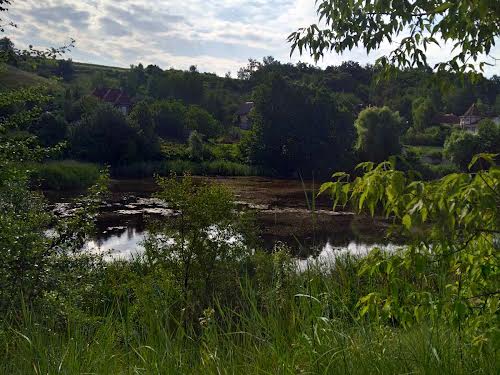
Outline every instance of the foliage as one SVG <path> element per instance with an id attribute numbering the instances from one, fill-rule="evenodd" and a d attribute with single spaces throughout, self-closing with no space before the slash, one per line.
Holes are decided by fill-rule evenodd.
<path id="1" fill-rule="evenodd" d="M 376 166 L 372 163 L 364 163 L 359 166 L 366 173 L 350 183 L 348 174 L 340 173 L 334 175 L 337 181 L 324 184 L 320 191 L 330 191 L 334 200 L 334 206 L 349 204 L 359 210 L 366 209 L 373 215 L 380 210 L 384 215 L 402 226 L 409 240 L 409 246 L 404 250 L 391 255 L 376 251 L 368 255 L 359 275 L 377 275 L 385 280 L 387 288 L 367 294 L 359 301 L 360 314 L 387 324 L 395 324 L 406 327 L 426 321 L 438 324 L 446 322 L 456 327 L 458 335 L 472 345 L 481 347 L 498 336 L 499 293 L 497 282 L 500 270 L 496 255 L 500 218 L 500 170 L 493 164 L 493 155 L 480 154 L 471 161 L 470 168 L 477 163 L 489 163 L 490 167 L 473 174 L 452 174 L 434 182 L 424 182 L 413 180 L 402 172 L 395 170 L 386 162 Z M 414 281 L 405 283 L 410 272 Z"/>
<path id="2" fill-rule="evenodd" d="M 378 162 L 385 160 L 390 156 L 399 154 L 401 150 L 400 137 L 403 125 L 399 114 L 391 111 L 388 107 L 379 108 L 375 107 L 371 107 L 364 110 L 360 113 L 355 123 L 358 136 L 356 146 L 357 151 L 367 160 Z"/>
<path id="3" fill-rule="evenodd" d="M 198 162 L 182 159 L 171 159 L 173 160 L 157 161 L 137 162 L 112 168 L 112 175 L 119 178 L 150 178 L 156 175 L 167 176 L 171 173 L 181 174 L 188 173 L 193 175 L 224 176 L 275 176 L 272 170 L 267 169 L 240 163 L 223 160 L 218 160 Z"/>
<path id="4" fill-rule="evenodd" d="M 277 75 L 272 75 L 266 84 L 259 87 L 254 94 L 255 100 L 255 106 L 252 132 L 247 135 L 243 149 L 253 163 L 270 167 L 285 175 L 293 171 L 301 171 L 305 173 L 314 173 L 314 171 L 329 171 L 329 168 L 340 168 L 348 162 L 350 156 L 351 145 L 354 141 L 353 129 L 348 114 L 339 111 L 332 97 L 322 90 L 314 90 L 292 84 Z"/>
<path id="5" fill-rule="evenodd" d="M 212 138 L 218 136 L 221 132 L 221 125 L 207 111 L 198 106 L 192 105 L 191 107 L 190 105 L 186 114 L 186 124 L 188 129 L 192 131 L 196 131 L 201 134 L 202 134 L 208 138 Z"/>
<path id="6" fill-rule="evenodd" d="M 145 243 L 147 261 L 155 266 L 170 270 L 174 284 L 182 291 L 186 309 L 202 307 L 214 301 L 214 297 L 227 298 L 231 294 L 238 276 L 238 261 L 243 261 L 250 252 L 244 234 L 240 214 L 235 209 L 234 200 L 229 190 L 221 185 L 195 185 L 191 177 L 187 175 L 179 179 L 175 174 L 167 178 L 157 178 L 160 191 L 156 196 L 170 205 L 177 213 L 173 219 L 158 223 L 150 228 L 150 233 Z M 191 314 L 187 309 L 185 314 Z"/>
<path id="7" fill-rule="evenodd" d="M 457 131 L 451 134 L 445 143 L 444 156 L 464 170 L 468 167 L 468 162 L 475 153 L 500 153 L 500 126 L 489 120 L 482 120 L 478 126 L 478 132 L 477 134 L 461 131 Z"/>
<path id="8" fill-rule="evenodd" d="M 203 160 L 204 152 L 204 146 L 203 141 L 201 137 L 196 130 L 192 132 L 191 133 L 188 140 L 190 158 L 195 161 L 199 161 Z"/>
<path id="9" fill-rule="evenodd" d="M 31 179 L 36 187 L 48 190 L 83 190 L 89 188 L 97 182 L 101 174 L 99 166 L 92 164 L 73 161 L 69 160 L 63 161 L 52 161 L 41 164 L 35 164 L 32 168 Z"/>
<path id="10" fill-rule="evenodd" d="M 413 101 L 412 106 L 412 111 L 413 125 L 416 129 L 423 130 L 431 125 L 433 125 L 432 120 L 436 112 L 436 111 L 432 102 L 429 98 L 418 98 Z"/>
<path id="11" fill-rule="evenodd" d="M 187 109 L 180 101 L 157 101 L 151 105 L 151 109 L 155 130 L 160 137 L 166 138 L 170 138 L 178 140 L 185 140 L 188 134 L 186 120 L 186 115 Z"/>
<path id="12" fill-rule="evenodd" d="M 69 136 L 73 155 L 78 159 L 95 162 L 114 164 L 139 160 L 153 156 L 157 149 L 156 138 L 146 138 L 137 128 L 130 125 L 124 115 L 116 109 L 106 104 L 100 104 L 91 115 L 83 118 L 81 122 L 77 123 L 71 127 Z"/>
<path id="13" fill-rule="evenodd" d="M 340 0 L 322 0 L 317 3 L 317 11 L 319 18 L 326 26 L 322 29 L 315 24 L 292 33 L 288 39 L 292 44 L 292 53 L 296 48 L 301 52 L 306 48 L 317 62 L 328 51 L 340 53 L 361 45 L 369 52 L 379 48 L 382 43 L 398 42 L 397 47 L 388 54 L 380 58 L 376 61 L 383 66 L 396 65 L 403 68 L 428 67 L 426 52 L 431 45 L 441 46 L 439 40 L 452 43 L 456 51 L 433 67 L 441 71 L 464 72 L 469 69 L 476 70 L 474 63 L 485 54 L 488 55 L 495 44 L 495 38 L 499 36 L 500 14 L 499 2 L 487 0 L 469 1 L 424 0 L 408 1 L 404 0 L 390 1 L 369 1 L 359 0 L 347 2 Z M 479 61 L 479 69 L 482 71 L 486 61 Z"/>
<path id="14" fill-rule="evenodd" d="M 442 146 L 449 135 L 451 134 L 452 128 L 445 126 L 441 125 L 439 126 L 432 126 L 428 127 L 421 131 L 413 127 L 409 128 L 402 137 L 402 141 L 407 144 L 418 146 Z"/>
<path id="15" fill-rule="evenodd" d="M 29 128 L 30 132 L 36 135 L 37 137 L 44 146 L 53 146 L 61 142 L 66 139 L 66 136 L 68 124 L 66 122 L 61 116 L 48 112 L 41 115 L 36 122 L 33 123 Z"/>

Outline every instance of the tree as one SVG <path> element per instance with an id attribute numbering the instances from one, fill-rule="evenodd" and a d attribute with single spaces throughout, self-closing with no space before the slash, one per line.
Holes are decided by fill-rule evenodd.
<path id="1" fill-rule="evenodd" d="M 57 63 L 56 75 L 62 78 L 65 82 L 71 81 L 74 75 L 74 68 L 73 63 L 71 59 L 67 59 L 69 60 L 59 60 Z"/>
<path id="2" fill-rule="evenodd" d="M 430 99 L 421 97 L 414 100 L 412 104 L 412 110 L 413 126 L 419 130 L 423 130 L 432 124 L 432 120 L 436 113 L 436 111 L 432 102 Z"/>
<path id="3" fill-rule="evenodd" d="M 467 69 L 475 69 L 472 61 L 476 62 L 484 54 L 489 54 L 495 43 L 495 38 L 500 35 L 500 2 L 487 0 L 470 1 L 466 0 L 449 1 L 445 0 L 424 0 L 366 1 L 322 0 L 317 3 L 317 12 L 321 21 L 327 25 L 322 29 L 315 24 L 292 33 L 288 39 L 292 44 L 292 53 L 297 48 L 301 54 L 305 48 L 317 62 L 328 51 L 340 53 L 361 45 L 369 52 L 379 48 L 382 43 L 398 42 L 397 47 L 387 56 L 383 56 L 376 61 L 387 68 L 390 63 L 402 68 L 419 67 L 429 67 L 425 53 L 428 47 L 433 44 L 440 46 L 439 40 L 452 43 L 457 50 L 448 59 L 440 62 L 433 67 L 440 71 L 449 70 L 462 73 Z M 483 70 L 485 61 L 481 61 L 478 69 Z"/>
<path id="4" fill-rule="evenodd" d="M 91 115 L 83 118 L 82 121 L 74 125 L 70 129 L 70 136 L 71 150 L 77 158 L 89 161 L 105 163 L 115 165 L 124 162 L 131 162 L 140 159 L 143 155 L 140 148 L 138 141 L 138 131 L 127 123 L 125 116 L 118 110 L 106 104 L 100 104 Z"/>
<path id="5" fill-rule="evenodd" d="M 363 175 L 353 180 L 345 173 L 336 173 L 334 181 L 324 184 L 319 191 L 332 193 L 334 208 L 338 205 L 348 206 L 372 214 L 382 214 L 398 225 L 408 244 L 402 249 L 384 253 L 376 249 L 363 259 L 359 276 L 368 276 L 372 279 L 384 280 L 384 291 L 371 292 L 359 300 L 360 315 L 370 317 L 389 326 L 408 327 L 423 323 L 432 330 L 445 324 L 456 329 L 461 343 L 465 341 L 479 350 L 490 341 L 495 344 L 498 337 L 499 290 L 498 283 L 500 272 L 498 257 L 498 235 L 500 231 L 500 169 L 494 165 L 493 155 L 481 154 L 472 160 L 471 167 L 478 163 L 487 167 L 474 173 L 455 173 L 436 181 L 424 182 L 395 169 L 391 163 L 385 162 L 377 166 L 370 163 L 363 163 L 358 167 L 364 171 Z"/>
<path id="6" fill-rule="evenodd" d="M 17 66 L 18 64 L 18 57 L 15 49 L 14 44 L 9 38 L 5 37 L 0 39 L 0 62 L 4 62 L 10 65 Z"/>
<path id="7" fill-rule="evenodd" d="M 455 131 L 449 136 L 445 142 L 443 155 L 449 160 L 459 166 L 462 170 L 466 170 L 469 163 L 473 155 L 480 151 L 477 137 L 472 133 L 464 131 Z"/>
<path id="8" fill-rule="evenodd" d="M 195 130 L 208 138 L 212 138 L 217 136 L 221 134 L 222 129 L 220 124 L 212 115 L 202 108 L 195 105 L 193 105 L 188 108 L 186 115 L 186 125 L 191 131 Z"/>
<path id="9" fill-rule="evenodd" d="M 62 141 L 66 138 L 67 129 L 68 125 L 65 120 L 61 116 L 57 116 L 50 112 L 46 112 L 40 116 L 37 121 L 30 126 L 29 130 L 36 135 L 41 142 L 45 146 L 54 146 Z"/>
<path id="10" fill-rule="evenodd" d="M 365 158 L 365 160 L 376 162 L 386 161 L 389 156 L 399 154 L 401 150 L 400 138 L 403 128 L 402 120 L 398 113 L 392 111 L 387 107 L 377 108 L 379 107 L 371 107 L 362 111 L 359 115 L 355 123 L 355 127 L 357 131 L 357 139 L 356 148 Z"/>
<path id="11" fill-rule="evenodd" d="M 185 141 L 188 133 L 188 129 L 186 121 L 187 108 L 179 101 L 173 101 L 164 100 L 155 102 L 151 105 L 151 109 L 154 127 L 156 132 L 160 137 L 167 138 L 172 138 L 178 140 Z"/>
<path id="12" fill-rule="evenodd" d="M 348 114 L 339 110 L 333 97 L 323 90 L 304 87 L 290 83 L 277 74 L 270 76 L 267 83 L 258 87 L 254 94 L 255 109 L 253 117 L 253 130 L 246 138 L 242 147 L 254 163 L 268 166 L 283 174 L 288 174 L 294 171 L 301 171 L 308 174 L 317 171 L 329 174 L 330 168 L 342 168 L 348 163 L 352 155 L 352 146 L 354 142 L 354 131 L 351 118 Z"/>
<path id="13" fill-rule="evenodd" d="M 153 119 L 153 112 L 150 105 L 147 101 L 140 101 L 139 103 L 135 104 L 129 116 L 131 122 L 136 128 L 140 129 L 144 136 L 151 139 L 155 137 L 155 125 Z"/>
<path id="14" fill-rule="evenodd" d="M 480 146 L 480 151 L 483 153 L 489 153 L 500 154 L 500 125 L 489 119 L 485 119 L 480 121 L 478 125 L 478 142 Z"/>
<path id="15" fill-rule="evenodd" d="M 203 160 L 204 150 L 204 146 L 202 138 L 196 130 L 195 130 L 191 132 L 191 133 L 188 140 L 190 158 L 195 161 L 199 161 Z"/>
<path id="16" fill-rule="evenodd" d="M 145 244 L 147 260 L 156 267 L 165 268 L 170 271 L 175 284 L 182 292 L 185 308 L 185 319 L 192 318 L 192 310 L 199 312 L 199 308 L 205 308 L 219 297 L 227 297 L 233 294 L 231 290 L 236 285 L 232 280 L 238 280 L 238 269 L 237 262 L 244 260 L 249 253 L 248 238 L 245 234 L 243 218 L 236 209 L 233 196 L 227 188 L 221 185 L 209 184 L 195 184 L 190 176 L 178 177 L 174 175 L 168 178 L 157 178 L 160 190 L 155 196 L 168 203 L 177 214 L 173 217 L 150 226 Z"/>

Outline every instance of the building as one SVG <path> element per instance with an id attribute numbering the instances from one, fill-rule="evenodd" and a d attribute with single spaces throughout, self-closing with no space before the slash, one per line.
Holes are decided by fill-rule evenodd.
<path id="1" fill-rule="evenodd" d="M 119 109 L 126 116 L 130 111 L 132 106 L 132 102 L 130 98 L 127 93 L 120 89 L 112 88 L 97 88 L 93 91 L 92 95 L 98 98 L 103 101 L 112 105 Z"/>
<path id="2" fill-rule="evenodd" d="M 237 112 L 236 113 L 238 125 L 241 129 L 246 130 L 250 129 L 251 127 L 251 123 L 249 117 L 250 114 L 254 107 L 254 102 L 246 102 L 242 104 L 241 104 Z"/>
<path id="3" fill-rule="evenodd" d="M 460 116 L 460 127 L 465 130 L 471 131 L 472 132 L 476 132 L 478 123 L 484 118 L 477 107 L 477 106 L 474 102 L 469 108 L 464 114 L 465 115 Z"/>

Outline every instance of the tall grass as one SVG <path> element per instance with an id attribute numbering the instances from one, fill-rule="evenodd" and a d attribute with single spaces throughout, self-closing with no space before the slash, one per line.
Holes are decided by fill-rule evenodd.
<path id="1" fill-rule="evenodd" d="M 77 314 L 70 314 L 67 319 L 56 318 L 57 314 L 42 314 L 38 307 L 25 308 L 21 315 L 5 321 L 0 327 L 0 373 L 16 374 L 242 374 L 496 374 L 499 369 L 493 345 L 480 352 L 462 344 L 456 329 L 444 325 L 439 327 L 422 324 L 409 329 L 398 327 L 381 327 L 375 321 L 357 320 L 354 305 L 361 294 L 381 286 L 373 281 L 357 278 L 358 261 L 351 257 L 338 260 L 336 268 L 327 272 L 313 267 L 302 273 L 281 273 L 276 263 L 257 262 L 250 276 L 240 278 L 238 300 L 229 302 L 217 297 L 197 319 L 186 324 L 182 317 L 182 303 L 166 277 L 144 277 L 141 264 L 114 264 L 102 275 L 108 288 L 115 282 L 114 299 L 99 297 L 85 319 Z M 117 276 L 124 272 L 136 274 L 123 285 Z M 107 300 L 109 306 L 104 309 L 97 307 Z"/>
<path id="2" fill-rule="evenodd" d="M 252 176 L 265 175 L 270 174 L 266 170 L 256 167 L 240 163 L 222 160 L 209 161 L 203 162 L 196 162 L 180 160 L 174 160 L 142 162 L 133 163 L 128 165 L 114 167 L 112 170 L 112 175 L 121 178 L 142 178 L 151 177 L 154 175 L 167 176 L 173 172 L 177 174 L 189 173 L 194 175 L 229 176 Z"/>
<path id="3" fill-rule="evenodd" d="M 100 166 L 89 163 L 84 163 L 71 160 L 65 160 L 63 161 L 53 161 L 41 164 L 35 164 L 30 167 L 33 171 L 32 176 L 33 181 L 43 189 L 52 190 L 75 190 L 86 189 L 96 182 L 100 174 Z"/>

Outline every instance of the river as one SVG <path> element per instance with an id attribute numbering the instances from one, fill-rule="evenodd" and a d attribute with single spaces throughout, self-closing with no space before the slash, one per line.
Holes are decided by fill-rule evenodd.
<path id="1" fill-rule="evenodd" d="M 200 181 L 206 180 L 227 185 L 234 193 L 239 208 L 253 210 L 263 248 L 272 249 L 277 240 L 286 243 L 292 250 L 295 256 L 300 259 L 328 259 L 340 252 L 362 254 L 374 247 L 392 248 L 396 245 L 385 236 L 388 225 L 384 220 L 347 212 L 332 212 L 330 199 L 325 195 L 314 200 L 314 215 L 311 210 L 313 193 L 319 186 L 311 181 L 304 183 L 300 181 L 250 177 L 212 178 L 195 177 Z M 142 242 L 147 232 L 148 221 L 171 215 L 171 211 L 166 204 L 151 196 L 158 188 L 152 179 L 143 180 L 111 180 L 110 197 L 100 210 L 95 238 L 88 241 L 85 246 L 86 251 L 103 253 L 110 259 L 128 258 L 143 252 Z M 57 193 L 51 192 L 46 194 L 55 212 L 60 215 L 64 215 L 71 211 L 75 193 Z"/>

